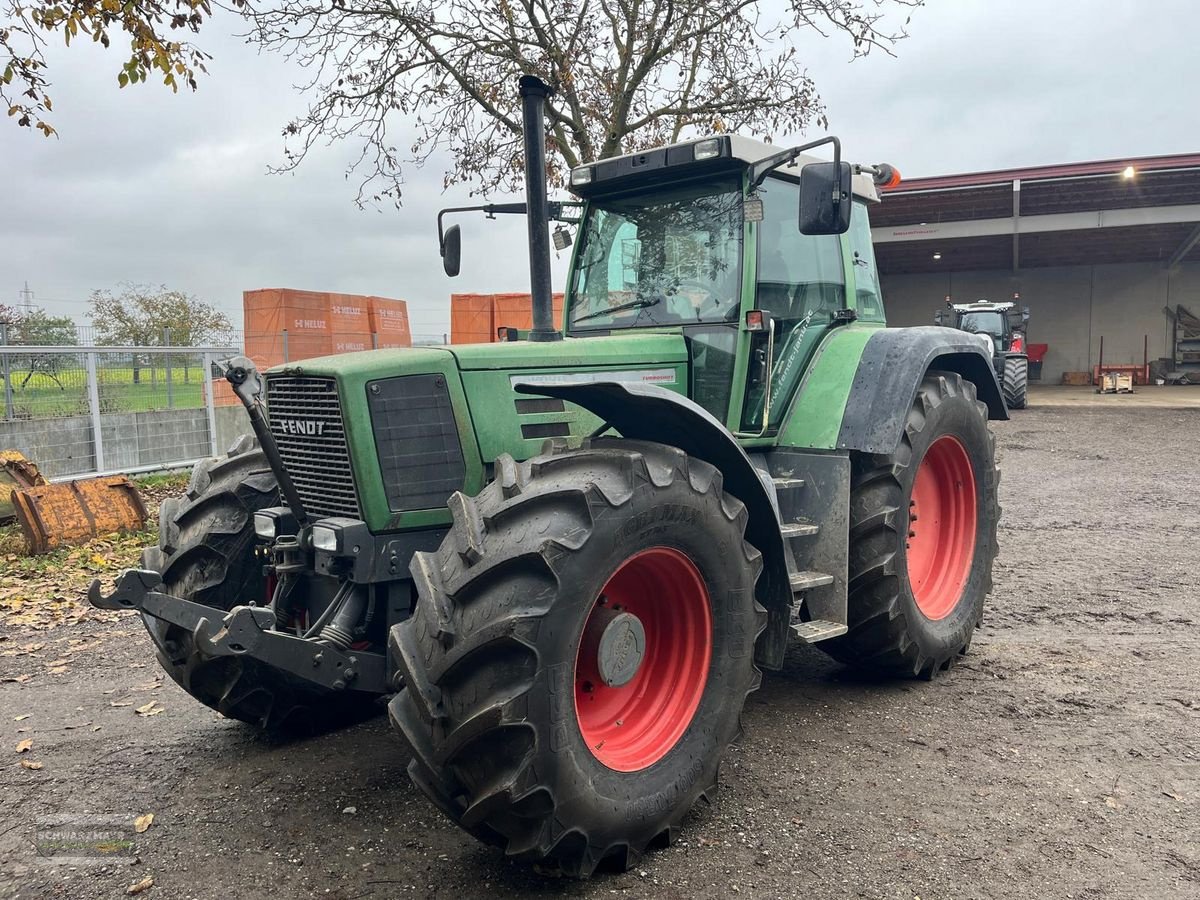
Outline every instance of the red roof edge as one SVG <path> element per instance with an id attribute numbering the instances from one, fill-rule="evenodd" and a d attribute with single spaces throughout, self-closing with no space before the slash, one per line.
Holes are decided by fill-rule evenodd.
<path id="1" fill-rule="evenodd" d="M 886 188 L 882 191 L 888 194 L 915 191 L 978 186 L 1007 183 L 1019 179 L 1023 181 L 1048 180 L 1119 173 L 1126 167 L 1131 166 L 1140 171 L 1147 171 L 1182 168 L 1200 168 L 1200 153 L 1162 156 L 1119 159 L 1054 165 L 908 179 L 893 188 Z"/>

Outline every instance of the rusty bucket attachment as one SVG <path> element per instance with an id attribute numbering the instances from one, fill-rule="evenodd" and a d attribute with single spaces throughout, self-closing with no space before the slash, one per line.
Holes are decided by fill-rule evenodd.
<path id="1" fill-rule="evenodd" d="M 15 513 L 31 554 L 41 554 L 65 545 L 83 542 L 95 537 L 120 531 L 135 531 L 143 529 L 147 516 L 146 507 L 135 486 L 127 477 L 118 475 L 41 485 L 15 490 L 11 494 Z"/>
<path id="2" fill-rule="evenodd" d="M 0 451 L 0 524 L 9 524 L 15 520 L 15 513 L 11 498 L 12 490 L 47 484 L 45 480 L 34 463 L 15 450 Z"/>

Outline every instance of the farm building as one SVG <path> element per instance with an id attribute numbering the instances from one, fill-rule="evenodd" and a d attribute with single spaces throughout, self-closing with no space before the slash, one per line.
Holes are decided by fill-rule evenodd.
<path id="1" fill-rule="evenodd" d="M 1200 153 L 1082 163 L 912 179 L 886 191 L 883 203 L 872 210 L 873 235 L 890 325 L 932 324 L 934 313 L 950 297 L 956 303 L 1014 298 L 1031 310 L 1029 341 L 1047 345 L 1041 374 L 1043 382 L 1058 383 L 1066 372 L 1091 372 L 1099 362 L 1101 339 L 1105 364 L 1142 365 L 1144 352 L 1150 361 L 1191 356 L 1184 329 L 1175 325 L 1180 308 L 1200 316 Z"/>

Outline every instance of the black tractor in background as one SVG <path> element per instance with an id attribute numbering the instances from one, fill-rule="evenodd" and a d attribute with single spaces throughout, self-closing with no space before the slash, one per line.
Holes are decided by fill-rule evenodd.
<path id="1" fill-rule="evenodd" d="M 994 302 L 982 300 L 966 304 L 954 304 L 947 298 L 945 310 L 939 310 L 935 315 L 935 323 L 982 336 L 986 341 L 1006 405 L 1010 409 L 1026 409 L 1029 376 L 1026 333 L 1030 316 L 1028 307 L 1017 309 L 1014 301 Z"/>

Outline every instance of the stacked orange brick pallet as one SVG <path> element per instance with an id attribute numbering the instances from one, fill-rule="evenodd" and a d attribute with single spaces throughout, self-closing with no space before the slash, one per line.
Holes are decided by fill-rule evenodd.
<path id="1" fill-rule="evenodd" d="M 532 328 L 531 295 L 518 293 L 501 293 L 497 294 L 451 294 L 451 344 L 496 342 L 498 328 L 509 327 L 524 330 Z M 553 296 L 553 308 L 555 327 L 561 330 L 563 314 L 563 294 L 556 292 Z"/>

